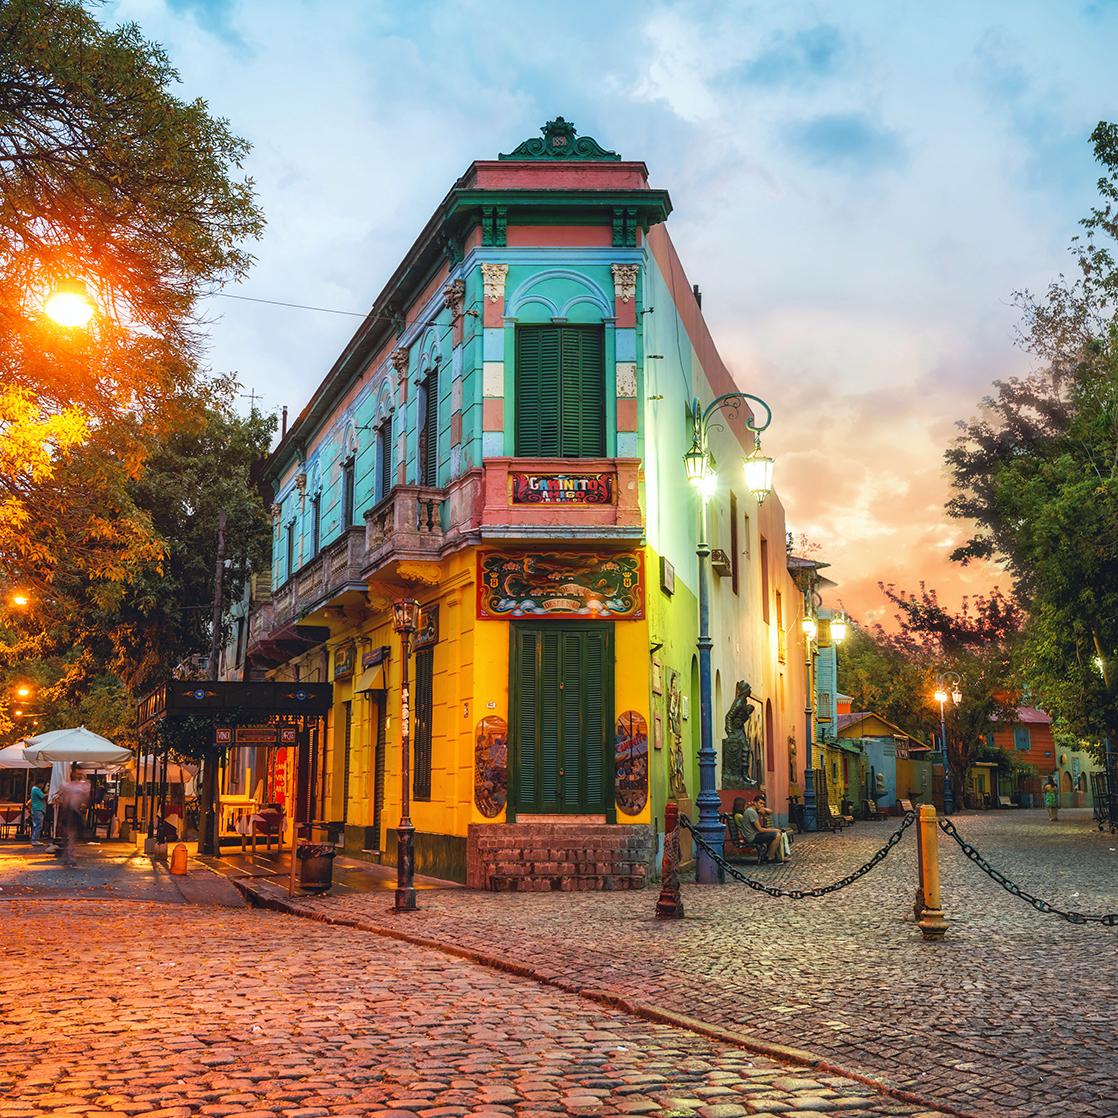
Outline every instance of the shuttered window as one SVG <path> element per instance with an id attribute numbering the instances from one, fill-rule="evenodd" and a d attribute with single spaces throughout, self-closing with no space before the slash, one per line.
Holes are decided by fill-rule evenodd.
<path id="1" fill-rule="evenodd" d="M 523 812 L 559 813 L 602 812 L 612 800 L 612 757 L 608 746 L 612 714 L 612 626 L 588 624 L 567 627 L 553 624 L 537 627 L 517 626 L 513 657 L 515 698 L 514 715 L 516 809 Z"/>
<path id="2" fill-rule="evenodd" d="M 417 800 L 429 800 L 431 796 L 432 751 L 433 679 L 433 647 L 417 651 L 415 658 L 413 770 L 413 797 Z"/>
<path id="3" fill-rule="evenodd" d="M 353 456 L 342 462 L 342 526 L 343 532 L 351 526 L 354 518 L 355 504 L 355 464 Z"/>
<path id="4" fill-rule="evenodd" d="M 432 370 L 424 380 L 423 411 L 423 426 L 420 435 L 419 457 L 420 461 L 420 484 L 435 487 L 438 483 L 438 400 L 439 386 L 437 370 Z"/>
<path id="5" fill-rule="evenodd" d="M 387 496 L 392 486 L 391 478 L 392 474 L 391 423 L 386 421 L 377 428 L 376 435 L 376 486 L 375 499 L 378 503 Z"/>
<path id="6" fill-rule="evenodd" d="M 321 496 L 317 494 L 311 499 L 311 551 L 312 557 L 317 557 L 321 547 Z"/>
<path id="7" fill-rule="evenodd" d="M 571 326 L 567 327 L 524 327 L 517 330 L 516 355 L 516 453 L 521 456 L 598 457 L 605 455 L 605 383 L 603 330 L 596 326 Z"/>

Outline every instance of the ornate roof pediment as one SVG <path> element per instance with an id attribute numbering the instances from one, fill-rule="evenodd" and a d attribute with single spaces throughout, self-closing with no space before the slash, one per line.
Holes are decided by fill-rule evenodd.
<path id="1" fill-rule="evenodd" d="M 497 155 L 499 160 L 566 160 L 589 161 L 620 161 L 622 157 L 618 153 L 606 150 L 590 137 L 577 137 L 575 126 L 560 116 L 540 127 L 544 138 L 531 138 L 522 142 L 510 153 Z"/>

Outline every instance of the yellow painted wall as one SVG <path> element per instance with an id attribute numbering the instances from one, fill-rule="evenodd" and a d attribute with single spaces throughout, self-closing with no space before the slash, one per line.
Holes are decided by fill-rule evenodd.
<path id="1" fill-rule="evenodd" d="M 466 550 L 443 562 L 439 584 L 412 590 L 423 607 L 439 606 L 439 635 L 434 647 L 431 799 L 411 802 L 411 819 L 419 832 L 465 836 L 470 823 L 504 822 L 504 814 L 487 820 L 474 804 L 474 752 L 479 720 L 496 714 L 508 721 L 510 623 L 502 621 L 481 621 L 476 618 L 476 550 Z M 331 674 L 334 649 L 352 639 L 358 642 L 355 679 L 335 682 L 335 702 L 329 718 L 327 788 L 331 818 L 342 820 L 344 793 L 344 701 L 353 701 L 347 825 L 354 828 L 373 824 L 376 704 L 355 691 L 362 651 L 387 644 L 392 651 L 387 667 L 385 784 L 380 841 L 383 850 L 384 828 L 395 827 L 400 811 L 400 643 L 387 610 L 357 625 L 336 628 L 329 641 Z M 615 714 L 632 709 L 640 712 L 650 726 L 648 628 L 646 621 L 615 622 Z M 650 804 L 638 816 L 617 815 L 620 823 L 647 823 L 651 818 Z M 415 660 L 410 663 L 413 705 Z"/>

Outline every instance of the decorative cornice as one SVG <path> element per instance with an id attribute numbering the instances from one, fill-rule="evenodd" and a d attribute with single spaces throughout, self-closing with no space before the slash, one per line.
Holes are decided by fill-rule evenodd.
<path id="1" fill-rule="evenodd" d="M 636 292 L 636 284 L 639 271 L 639 266 L 635 264 L 625 264 L 613 263 L 611 269 L 614 283 L 615 297 L 626 303 L 631 300 L 635 300 Z"/>
<path id="2" fill-rule="evenodd" d="M 443 291 L 443 299 L 444 307 L 450 310 L 455 320 L 461 315 L 465 294 L 465 283 L 463 279 L 459 278 L 452 281 Z"/>
<path id="3" fill-rule="evenodd" d="M 540 128 L 543 138 L 531 138 L 524 141 L 509 154 L 499 154 L 498 160 L 520 160 L 529 161 L 542 160 L 621 161 L 618 153 L 604 149 L 591 137 L 576 137 L 577 129 L 560 115 Z"/>
<path id="4" fill-rule="evenodd" d="M 481 268 L 483 280 L 484 297 L 494 302 L 498 302 L 503 298 L 508 270 L 508 263 L 482 263 Z"/>

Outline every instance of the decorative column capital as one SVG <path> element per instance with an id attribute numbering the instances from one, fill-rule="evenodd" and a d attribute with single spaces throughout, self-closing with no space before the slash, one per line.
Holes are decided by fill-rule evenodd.
<path id="1" fill-rule="evenodd" d="M 305 472 L 300 472 L 295 479 L 295 486 L 299 493 L 301 494 L 305 493 L 307 482 L 307 476 Z"/>
<path id="2" fill-rule="evenodd" d="M 406 377 L 409 360 L 409 350 L 405 347 L 399 347 L 391 353 L 390 360 L 400 379 Z"/>
<path id="3" fill-rule="evenodd" d="M 282 505 L 278 502 L 271 505 L 270 510 L 271 518 L 274 524 L 278 524 L 281 518 L 282 512 Z"/>
<path id="4" fill-rule="evenodd" d="M 636 284 L 640 266 L 636 264 L 614 264 L 610 266 L 614 283 L 615 297 L 625 303 L 635 299 L 636 291 Z"/>
<path id="5" fill-rule="evenodd" d="M 496 303 L 503 298 L 508 269 L 508 263 L 482 263 L 481 267 L 483 282 L 484 298 Z"/>
<path id="6" fill-rule="evenodd" d="M 459 278 L 451 282 L 443 291 L 443 299 L 444 307 L 450 310 L 455 320 L 461 315 L 465 294 L 465 283 L 463 279 Z"/>

